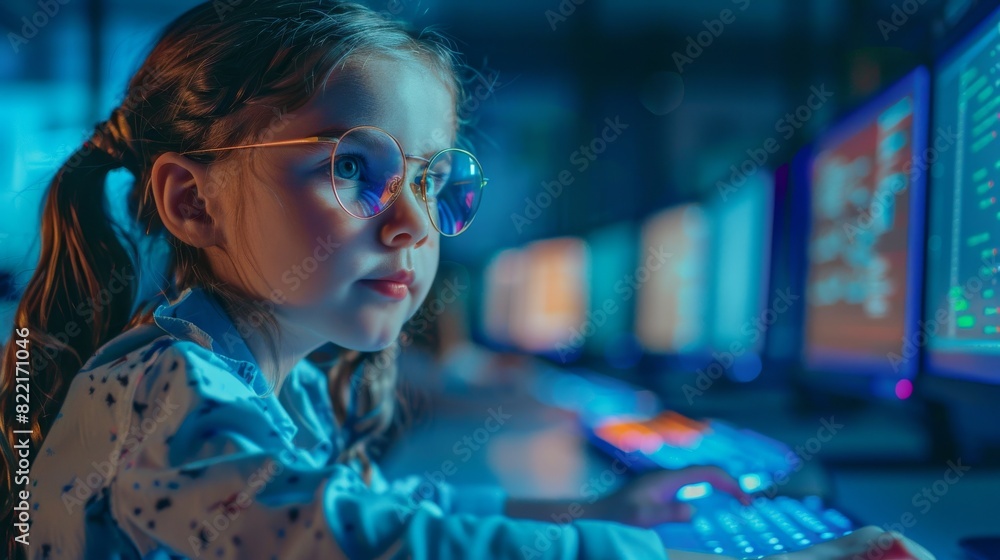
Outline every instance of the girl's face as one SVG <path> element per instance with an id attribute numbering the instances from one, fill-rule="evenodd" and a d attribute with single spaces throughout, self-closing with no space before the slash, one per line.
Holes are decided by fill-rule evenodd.
<path id="1" fill-rule="evenodd" d="M 389 208 L 367 221 L 349 215 L 335 198 L 330 179 L 330 143 L 319 144 L 257 148 L 244 155 L 253 159 L 245 184 L 234 184 L 234 196 L 243 196 L 244 224 L 238 231 L 233 223 L 222 224 L 229 252 L 236 254 L 237 277 L 261 298 L 270 299 L 287 336 L 294 336 L 313 348 L 328 341 L 355 350 L 372 351 L 388 347 L 428 294 L 439 261 L 439 234 L 430 221 L 423 202 L 412 188 L 404 188 Z M 406 154 L 427 158 L 455 142 L 454 97 L 445 83 L 422 62 L 358 57 L 355 63 L 337 72 L 307 105 L 289 114 L 279 109 L 268 131 L 263 132 L 263 141 L 338 135 L 352 127 L 371 124 L 394 136 Z M 407 160 L 407 186 L 417 180 L 420 162 Z M 397 283 L 376 279 L 392 277 Z"/>

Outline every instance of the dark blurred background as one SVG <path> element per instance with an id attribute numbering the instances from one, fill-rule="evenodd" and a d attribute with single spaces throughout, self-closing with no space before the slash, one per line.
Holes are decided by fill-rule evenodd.
<path id="1" fill-rule="evenodd" d="M 470 84 L 471 139 L 490 181 L 474 225 L 458 238 L 443 240 L 438 285 L 402 338 L 403 413 L 379 455 L 391 477 L 414 473 L 458 483 L 495 483 L 518 495 L 573 497 L 608 468 L 607 451 L 637 451 L 602 430 L 608 421 L 660 418 L 664 449 L 685 449 L 684 433 L 716 434 L 735 463 L 770 469 L 746 458 L 809 444 L 832 417 L 847 426 L 818 450 L 795 453 L 804 466 L 781 491 L 794 496 L 819 495 L 868 523 L 888 526 L 912 510 L 919 514 L 910 533 L 940 557 L 959 557 L 958 538 L 995 529 L 996 498 L 1000 498 L 995 413 L 981 423 L 997 393 L 971 399 L 981 385 L 940 388 L 926 382 L 922 356 L 902 375 L 850 377 L 843 362 L 832 368 L 804 366 L 804 343 L 806 304 L 780 311 L 781 291 L 804 296 L 808 204 L 795 196 L 806 182 L 796 180 L 793 159 L 818 138 L 922 65 L 932 67 L 942 52 L 988 16 L 998 3 L 990 0 L 393 0 L 366 4 L 387 15 L 441 28 L 483 78 Z M 39 206 L 52 173 L 124 97 L 124 87 L 164 25 L 196 2 L 169 1 L 50 0 L 48 14 L 36 0 L 4 0 L 0 17 L 9 45 L 0 49 L 0 111 L 6 128 L 0 136 L 0 315 L 7 332 L 18 296 L 37 259 Z M 658 244 L 678 263 L 644 289 L 619 290 L 618 280 L 639 269 Z M 977 466 L 925 511 L 918 495 L 961 457 Z M 899 323 L 917 324 L 923 284 L 918 277 L 905 313 L 897 308 Z M 841 335 L 868 324 L 867 316 L 854 314 L 827 325 Z M 482 429 L 501 407 L 512 417 L 496 431 Z M 770 309 L 780 310 L 765 326 L 742 330 Z M 683 466 L 702 459 L 666 459 L 657 466 Z M 719 356 L 733 342 L 746 343 L 747 350 Z M 764 433 L 764 447 L 740 446 Z M 923 253 L 923 230 L 917 229 L 915 252 Z M 115 172 L 110 180 L 126 183 L 127 174 Z"/>
<path id="2" fill-rule="evenodd" d="M 436 24 L 453 37 L 471 65 L 495 80 L 495 91 L 479 90 L 484 98 L 471 108 L 480 132 L 478 150 L 495 186 L 473 233 L 444 245 L 445 258 L 480 265 L 498 249 L 555 234 L 575 233 L 625 217 L 636 218 L 663 206 L 709 194 L 722 172 L 774 133 L 775 122 L 807 100 L 811 87 L 824 84 L 834 96 L 770 158 L 781 162 L 838 113 L 899 76 L 927 56 L 932 22 L 946 10 L 961 11 L 965 2 L 926 1 L 904 26 L 884 38 L 876 22 L 891 15 L 892 1 L 772 0 L 684 2 L 608 1 L 563 2 L 572 13 L 558 2 L 394 0 L 370 6 L 420 24 Z M 4 204 L 4 224 L 23 224 L 11 217 L 35 207 L 46 175 L 122 97 L 125 83 L 146 53 L 156 32 L 195 2 L 123 2 L 68 0 L 26 43 L 13 39 L 0 55 L 4 110 L 8 124 L 0 166 L 7 179 L 2 194 L 15 204 Z M 617 118 L 629 127 L 585 172 L 574 172 L 573 195 L 557 198 L 542 218 L 520 228 L 512 227 L 511 213 L 524 214 L 525 197 L 535 198 L 543 181 L 553 181 L 563 169 L 578 169 L 569 157 L 602 130 L 605 118 Z M 689 48 L 687 40 L 706 30 L 705 21 L 718 20 L 722 9 L 732 10 L 733 19 L 700 55 L 678 64 L 673 55 Z M 7 0 L 0 9 L 0 19 L 6 32 L 20 35 L 40 5 L 34 1 Z M 6 235 L 27 234 L 23 227 Z"/>

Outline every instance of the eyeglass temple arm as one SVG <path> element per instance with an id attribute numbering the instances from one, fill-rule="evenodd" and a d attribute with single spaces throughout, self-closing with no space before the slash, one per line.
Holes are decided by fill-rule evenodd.
<path id="1" fill-rule="evenodd" d="M 335 143 L 340 140 L 337 138 L 316 136 L 299 139 L 259 143 L 246 145 L 227 147 L 208 149 L 204 149 L 181 152 L 180 155 L 215 152 L 247 148 L 304 144 L 322 142 L 328 142 Z"/>
<path id="2" fill-rule="evenodd" d="M 194 150 L 182 152 L 179 155 L 198 154 L 247 148 L 304 144 L 322 142 L 338 143 L 340 139 L 333 137 L 327 137 L 316 136 L 300 139 L 279 141 L 260 143 L 239 146 Z M 416 159 L 429 164 L 431 160 L 415 155 L 408 155 L 404 154 L 404 158 Z M 481 180 L 484 187 L 490 179 L 485 177 Z"/>

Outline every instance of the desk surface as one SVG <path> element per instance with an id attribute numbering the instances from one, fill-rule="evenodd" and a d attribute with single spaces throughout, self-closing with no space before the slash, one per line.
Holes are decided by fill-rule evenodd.
<path id="1" fill-rule="evenodd" d="M 427 403 L 432 411 L 411 426 L 409 433 L 380 461 L 388 478 L 414 474 L 427 476 L 436 471 L 451 471 L 444 479 L 453 484 L 498 483 L 512 495 L 557 498 L 578 498 L 586 484 L 609 468 L 610 462 L 586 443 L 571 413 L 541 405 L 524 393 L 495 391 L 474 396 L 470 395 Z M 854 516 L 872 525 L 910 524 L 901 531 L 924 545 L 940 559 L 962 558 L 956 543 L 960 537 L 981 534 L 1000 534 L 1000 473 L 972 468 L 959 478 L 953 474 L 946 476 L 947 464 L 938 468 L 842 469 L 829 473 L 837 503 Z M 921 495 L 926 486 L 930 497 Z"/>
<path id="2" fill-rule="evenodd" d="M 922 544 L 940 559 L 963 558 L 957 543 L 961 537 L 981 535 L 1000 535 L 1000 472 L 971 469 L 960 478 L 953 474 L 944 475 L 950 469 L 946 464 L 937 469 L 900 469 L 868 471 L 858 469 L 832 471 L 832 475 L 837 490 L 838 502 L 860 519 L 871 524 L 898 530 Z"/>

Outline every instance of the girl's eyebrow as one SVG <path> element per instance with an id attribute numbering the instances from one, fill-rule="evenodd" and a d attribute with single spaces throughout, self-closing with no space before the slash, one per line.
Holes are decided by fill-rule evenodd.
<path id="1" fill-rule="evenodd" d="M 307 136 L 310 137 L 330 137 L 342 135 L 344 133 L 349 129 L 341 127 L 334 127 L 321 130 L 315 133 Z"/>
<path id="2" fill-rule="evenodd" d="M 311 137 L 338 137 L 349 130 L 350 130 L 350 127 L 333 127 L 320 130 L 308 136 Z M 443 148 L 428 150 L 421 154 L 411 154 L 407 153 L 406 155 L 420 157 L 427 160 L 440 151 L 447 148 L 447 146 Z"/>

